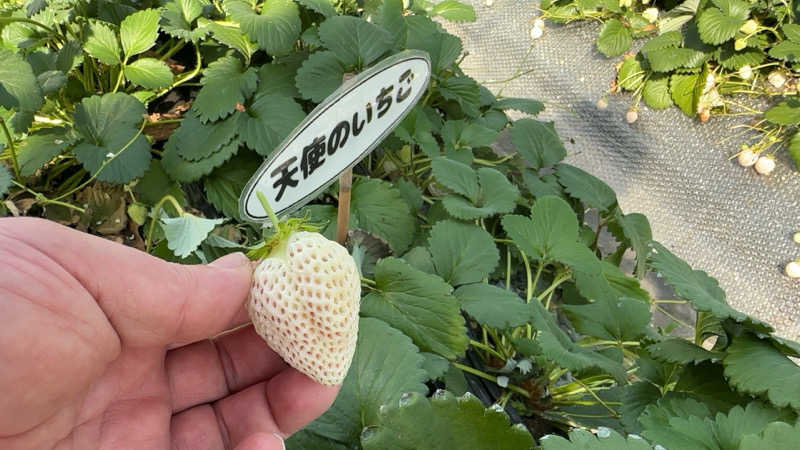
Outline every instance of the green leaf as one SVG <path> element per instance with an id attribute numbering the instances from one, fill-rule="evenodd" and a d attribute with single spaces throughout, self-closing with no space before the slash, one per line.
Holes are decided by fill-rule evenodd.
<path id="1" fill-rule="evenodd" d="M 184 258 L 188 256 L 197 249 L 215 227 L 223 223 L 225 219 L 209 219 L 201 218 L 187 213 L 175 218 L 161 217 L 161 226 L 168 243 L 168 248 L 173 251 L 175 255 Z"/>
<path id="2" fill-rule="evenodd" d="M 461 303 L 461 308 L 465 311 L 479 323 L 500 330 L 523 325 L 529 322 L 530 309 L 520 297 L 511 291 L 499 288 L 493 285 L 481 283 L 460 286 L 454 293 Z"/>
<path id="3" fill-rule="evenodd" d="M 593 303 L 585 305 L 566 305 L 562 307 L 567 313 L 576 330 L 582 334 L 619 342 L 632 341 L 637 339 L 643 335 L 645 327 L 649 324 L 651 317 L 649 304 L 636 299 L 622 297 L 617 300 L 610 298 L 598 298 Z"/>
<path id="4" fill-rule="evenodd" d="M 636 276 L 641 279 L 646 275 L 647 267 L 647 257 L 649 250 L 648 244 L 652 239 L 652 231 L 648 220 L 645 215 L 637 213 L 625 214 L 617 220 L 621 227 L 624 236 L 631 242 L 631 247 L 636 254 L 637 263 L 636 270 Z"/>
<path id="5" fill-rule="evenodd" d="M 779 407 L 789 406 L 796 409 L 800 409 L 800 385 L 797 381 L 800 377 L 800 368 L 770 343 L 747 335 L 732 338 L 734 339 L 727 349 L 727 354 L 723 362 L 729 382 L 737 391 L 755 395 L 765 395 L 771 403 Z"/>
<path id="6" fill-rule="evenodd" d="M 673 287 L 678 295 L 688 300 L 696 310 L 710 313 L 720 319 L 732 319 L 738 322 L 742 322 L 752 329 L 758 332 L 771 333 L 774 329 L 768 324 L 738 311 L 730 307 L 725 300 L 725 294 L 716 280 L 703 271 L 693 270 L 687 263 L 680 259 L 656 241 L 651 243 L 654 250 L 650 257 L 653 269 L 661 273 L 667 283 Z"/>
<path id="7" fill-rule="evenodd" d="M 480 114 L 479 106 L 480 100 L 480 88 L 476 81 L 467 76 L 452 76 L 442 81 L 439 86 L 439 93 L 444 99 L 455 101 L 461 108 L 464 114 L 470 117 L 478 117 Z"/>
<path id="8" fill-rule="evenodd" d="M 261 15 L 252 10 L 251 3 L 246 0 L 225 0 L 224 6 L 233 20 L 239 22 L 241 28 L 249 37 L 253 41 L 258 43 L 260 48 L 273 56 L 282 56 L 291 52 L 300 35 L 301 29 L 301 23 L 298 5 L 292 0 L 267 0 L 262 4 Z"/>
<path id="9" fill-rule="evenodd" d="M 672 338 L 646 346 L 648 351 L 655 359 L 662 361 L 682 364 L 695 363 L 710 360 L 720 360 L 722 355 L 714 352 L 709 351 L 684 339 L 678 338 Z"/>
<path id="10" fill-rule="evenodd" d="M 436 223 L 431 230 L 429 244 L 437 274 L 450 284 L 454 286 L 477 282 L 488 276 L 496 266 L 499 260 L 499 252 L 491 235 L 484 230 L 476 226 L 445 220 Z"/>
<path id="11" fill-rule="evenodd" d="M 170 137 L 170 141 L 175 141 L 177 153 L 180 157 L 188 161 L 198 161 L 210 157 L 235 139 L 237 133 L 238 113 L 229 118 L 204 124 L 194 112 L 190 111 L 184 118 L 179 127 Z"/>
<path id="12" fill-rule="evenodd" d="M 253 152 L 240 152 L 228 162 L 204 179 L 204 188 L 208 201 L 219 211 L 228 217 L 239 218 L 239 197 L 245 185 L 264 160 Z"/>
<path id="13" fill-rule="evenodd" d="M 766 56 L 762 49 L 749 47 L 742 50 L 736 51 L 732 43 L 728 43 L 721 48 L 718 60 L 723 67 L 732 70 L 737 70 L 746 65 L 753 67 L 760 65 L 765 60 Z"/>
<path id="14" fill-rule="evenodd" d="M 120 37 L 126 60 L 132 56 L 143 52 L 149 49 L 155 44 L 158 34 L 160 15 L 159 11 L 155 9 L 144 9 L 136 12 L 126 17 L 122 22 L 120 28 Z"/>
<path id="15" fill-rule="evenodd" d="M 800 171 L 800 133 L 794 133 L 789 141 L 788 148 L 788 152 L 795 164 L 795 169 Z"/>
<path id="16" fill-rule="evenodd" d="M 718 413 L 714 424 L 716 438 L 723 450 L 734 450 L 747 447 L 740 447 L 742 440 L 748 435 L 757 435 L 773 422 L 791 420 L 786 414 L 782 414 L 777 410 L 759 401 L 750 402 L 745 408 L 737 405 L 726 414 Z M 769 448 L 778 449 L 782 446 L 763 445 L 755 448 L 764 449 Z M 794 440 L 800 439 L 800 434 Z"/>
<path id="17" fill-rule="evenodd" d="M 429 399 L 418 393 L 403 396 L 399 403 L 383 410 L 380 416 L 379 426 L 367 430 L 360 436 L 364 450 L 415 450 L 423 448 L 427 450 L 448 450 L 456 448 L 468 448 L 472 450 L 529 450 L 533 444 L 533 438 L 523 425 L 510 426 L 509 419 L 505 412 L 492 409 L 485 409 L 478 398 L 468 392 L 459 398 L 446 391 L 441 391 Z"/>
<path id="18" fill-rule="evenodd" d="M 246 113 L 240 115 L 238 119 L 238 127 L 241 138 L 249 148 L 264 156 L 269 156 L 305 117 L 305 111 L 290 97 L 278 94 L 258 94 L 252 103 L 248 105 Z"/>
<path id="19" fill-rule="evenodd" d="M 792 125 L 800 123 L 800 101 L 796 98 L 790 97 L 773 106 L 765 112 L 764 117 L 771 122 L 782 125 Z"/>
<path id="20" fill-rule="evenodd" d="M 8 192 L 13 180 L 13 176 L 9 170 L 4 165 L 0 165 L 0 198 L 4 197 Z"/>
<path id="21" fill-rule="evenodd" d="M 648 106 L 654 109 L 665 109 L 673 105 L 669 88 L 669 76 L 665 75 L 652 75 L 645 84 L 642 94 L 644 100 Z"/>
<path id="22" fill-rule="evenodd" d="M 322 15 L 327 18 L 337 15 L 336 9 L 330 0 L 298 0 L 299 4 Z"/>
<path id="23" fill-rule="evenodd" d="M 149 166 L 151 158 L 151 148 L 146 138 L 142 134 L 137 134 L 137 130 L 121 128 L 112 131 L 105 135 L 102 141 L 102 145 L 96 145 L 88 142 L 84 142 L 74 147 L 72 151 L 87 171 L 97 175 L 97 180 L 118 184 L 124 184 L 144 175 Z M 111 161 L 101 170 L 102 164 L 109 160 Z"/>
<path id="24" fill-rule="evenodd" d="M 687 116 L 693 117 L 697 114 L 696 107 L 698 98 L 697 91 L 699 84 L 705 82 L 705 78 L 701 79 L 699 74 L 689 74 L 685 75 L 679 74 L 675 74 L 670 77 L 670 89 L 673 101 Z"/>
<path id="25" fill-rule="evenodd" d="M 471 203 L 461 197 L 449 196 L 443 198 L 443 203 L 448 212 L 457 218 L 464 220 L 470 220 L 478 218 L 483 218 L 498 214 L 511 212 L 515 208 L 519 193 L 518 189 L 509 181 L 503 173 L 495 169 L 483 167 L 477 170 L 480 187 L 477 199 Z"/>
<path id="26" fill-rule="evenodd" d="M 107 134 L 112 134 L 120 128 L 137 129 L 143 118 L 145 111 L 143 104 L 130 95 L 122 93 L 109 93 L 101 96 L 97 95 L 85 98 L 81 102 L 76 108 L 73 118 L 76 131 L 88 140 L 101 141 Z"/>
<path id="27" fill-rule="evenodd" d="M 202 15 L 204 8 L 211 3 L 207 0 L 169 0 L 164 6 L 161 12 L 162 19 L 161 24 L 163 31 L 173 37 L 189 41 L 196 42 L 204 37 L 209 30 L 201 27 L 193 28 L 192 23 Z"/>
<path id="28" fill-rule="evenodd" d="M 597 39 L 597 49 L 607 57 L 618 56 L 625 52 L 632 45 L 632 35 L 630 29 L 617 19 L 612 19 L 604 22 Z"/>
<path id="29" fill-rule="evenodd" d="M 700 4 L 700 0 L 685 0 L 681 3 L 663 14 L 662 14 L 658 22 L 658 28 L 661 33 L 665 33 L 673 31 L 679 31 L 685 23 L 690 21 L 695 15 Z"/>
<path id="30" fill-rule="evenodd" d="M 10 110 L 35 112 L 43 105 L 42 93 L 30 64 L 24 60 L 21 56 L 6 49 L 0 47 L 0 58 L 3 62 L 0 66 L 0 106 Z"/>
<path id="31" fill-rule="evenodd" d="M 37 81 L 44 95 L 49 95 L 57 92 L 67 83 L 67 78 L 65 74 L 58 70 L 49 70 L 37 76 Z"/>
<path id="32" fill-rule="evenodd" d="M 371 16 L 374 23 L 387 31 L 392 38 L 392 44 L 393 48 L 404 45 L 406 41 L 407 28 L 405 20 L 403 16 L 404 12 L 403 0 L 384 0 L 380 5 L 376 13 Z"/>
<path id="33" fill-rule="evenodd" d="M 666 49 L 654 50 L 647 53 L 647 60 L 652 70 L 656 72 L 671 72 L 676 69 L 682 67 L 691 67 L 695 61 L 697 54 L 695 50 L 687 48 L 664 48 Z"/>
<path id="34" fill-rule="evenodd" d="M 800 60 L 800 43 L 791 41 L 783 41 L 772 47 L 769 51 L 769 55 L 774 58 L 786 61 L 796 61 Z"/>
<path id="35" fill-rule="evenodd" d="M 173 78 L 173 74 L 169 67 L 165 63 L 154 58 L 140 58 L 123 68 L 126 78 L 135 84 L 142 86 L 149 89 L 159 89 L 171 85 Z"/>
<path id="36" fill-rule="evenodd" d="M 399 255 L 406 251 L 413 241 L 415 232 L 415 218 L 411 215 L 409 206 L 404 200 L 400 191 L 389 183 L 378 179 L 360 178 L 354 182 L 351 195 L 351 212 L 358 222 L 359 228 L 379 236 L 386 240 L 394 253 Z"/>
<path id="37" fill-rule="evenodd" d="M 441 356 L 433 353 L 421 352 L 421 354 L 424 358 L 422 367 L 426 372 L 430 380 L 433 380 L 441 378 L 446 374 L 450 367 L 450 362 Z"/>
<path id="38" fill-rule="evenodd" d="M 701 39 L 706 43 L 716 45 L 722 44 L 735 36 L 740 27 L 746 22 L 749 16 L 749 5 L 739 0 L 721 0 L 716 4 L 722 8 L 711 7 L 705 10 L 698 15 L 697 23 Z"/>
<path id="39" fill-rule="evenodd" d="M 106 24 L 98 21 L 89 23 L 89 35 L 85 43 L 84 48 L 89 55 L 108 65 L 117 65 L 121 63 L 120 53 L 120 49 L 116 34 L 112 28 Z"/>
<path id="40" fill-rule="evenodd" d="M 239 27 L 225 25 L 210 21 L 203 21 L 203 26 L 210 30 L 214 39 L 223 44 L 236 50 L 248 60 L 257 49 L 257 44 L 251 42 L 247 35 L 240 30 Z M 270 65 L 265 65 L 261 67 L 266 67 Z"/>
<path id="41" fill-rule="evenodd" d="M 491 105 L 493 109 L 502 110 L 514 110 L 529 114 L 535 115 L 544 110 L 544 104 L 537 100 L 521 98 L 515 98 L 512 97 L 508 98 L 503 98 L 496 101 Z"/>
<path id="42" fill-rule="evenodd" d="M 673 397 L 673 402 L 665 402 L 665 399 L 660 400 L 657 405 L 651 405 L 646 408 L 640 419 L 644 429 L 642 433 L 646 438 L 654 442 L 661 442 L 676 450 L 717 449 L 714 433 L 710 422 L 703 419 L 711 414 L 706 407 L 692 399 L 681 399 Z"/>
<path id="43" fill-rule="evenodd" d="M 620 412 L 622 416 L 622 422 L 626 430 L 630 432 L 641 432 L 641 426 L 638 422 L 639 417 L 647 406 L 655 402 L 662 397 L 661 390 L 650 382 L 642 381 L 637 381 L 622 387 Z"/>
<path id="44" fill-rule="evenodd" d="M 333 52 L 342 64 L 347 67 L 364 68 L 391 49 L 393 42 L 392 38 L 387 31 L 360 18 L 348 16 L 335 16 L 324 21 L 319 27 L 320 38 L 328 49 Z"/>
<path id="45" fill-rule="evenodd" d="M 593 369 L 599 369 L 611 375 L 621 383 L 625 382 L 626 374 L 622 365 L 600 353 L 582 347 L 574 343 L 560 327 L 551 313 L 545 309 L 541 302 L 534 300 L 529 303 L 530 309 L 530 315 L 533 326 L 537 331 L 536 341 L 541 349 L 541 356 L 553 363 L 568 369 L 576 374 Z M 519 345 L 519 340 L 515 339 L 514 343 L 519 352 L 524 350 Z M 538 356 L 533 353 L 525 356 Z"/>
<path id="46" fill-rule="evenodd" d="M 432 172 L 436 180 L 448 188 L 466 197 L 475 204 L 478 200 L 480 192 L 480 188 L 478 184 L 477 175 L 476 171 L 469 166 L 460 162 L 444 157 L 438 157 L 431 161 Z"/>
<path id="47" fill-rule="evenodd" d="M 785 23 L 781 28 L 781 30 L 789 41 L 800 42 L 800 25 L 793 23 Z"/>
<path id="48" fill-rule="evenodd" d="M 658 50 L 668 48 L 680 47 L 683 43 L 683 36 L 680 31 L 674 31 L 666 32 L 650 39 L 641 47 L 640 51 L 643 53 L 647 53 L 654 50 Z"/>
<path id="49" fill-rule="evenodd" d="M 201 82 L 203 86 L 198 93 L 192 108 L 198 112 L 202 121 L 215 120 L 225 117 L 234 111 L 238 105 L 243 105 L 246 98 L 253 94 L 257 88 L 258 74 L 254 68 L 244 68 L 241 61 L 233 56 L 225 56 L 214 61 L 204 70 Z"/>
<path id="50" fill-rule="evenodd" d="M 597 436 L 586 430 L 574 428 L 570 430 L 568 436 L 569 440 L 557 435 L 546 435 L 541 438 L 541 450 L 651 450 L 650 444 L 640 437 L 632 435 L 625 438 L 615 431 L 605 427 L 600 427 L 597 432 Z"/>
<path id="51" fill-rule="evenodd" d="M 345 70 L 341 63 L 334 53 L 330 51 L 314 52 L 303 64 L 297 72 L 296 81 L 297 87 L 303 97 L 317 103 L 321 103 L 324 99 L 336 90 L 342 83 L 342 78 Z"/>
<path id="52" fill-rule="evenodd" d="M 535 169 L 552 166 L 566 157 L 566 150 L 557 133 L 552 122 L 544 122 L 528 118 L 516 120 L 511 129 L 512 143 L 525 161 Z"/>
<path id="53" fill-rule="evenodd" d="M 214 169 L 227 161 L 237 153 L 240 145 L 238 139 L 234 139 L 207 158 L 193 162 L 184 159 L 178 154 L 176 140 L 171 138 L 165 145 L 162 160 L 165 171 L 174 179 L 181 182 L 190 182 L 195 181 L 210 173 Z"/>
<path id="54" fill-rule="evenodd" d="M 28 135 L 17 150 L 17 158 L 21 176 L 28 176 L 32 175 L 55 157 L 65 151 L 70 144 L 66 129 L 61 127 L 43 129 Z"/>
<path id="55" fill-rule="evenodd" d="M 581 169 L 565 163 L 556 164 L 555 173 L 559 181 L 564 188 L 571 196 L 580 200 L 590 208 L 595 208 L 601 211 L 607 211 L 617 203 L 616 193 L 606 183 Z"/>
<path id="56" fill-rule="evenodd" d="M 186 205 L 186 201 L 185 196 L 179 184 L 173 180 L 169 178 L 162 165 L 161 160 L 153 160 L 148 170 L 134 188 L 138 200 L 154 207 L 164 196 L 169 195 L 173 197 L 182 206 Z M 178 214 L 177 210 L 170 210 L 172 214 Z M 168 203 L 164 206 L 171 208 Z"/>
<path id="57" fill-rule="evenodd" d="M 787 449 L 795 447 L 800 440 L 800 422 L 796 423 L 794 427 L 788 424 L 781 422 L 776 422 L 768 425 L 760 435 L 747 435 L 743 437 L 739 450 Z"/>
<path id="58" fill-rule="evenodd" d="M 463 316 L 461 316 L 457 299 L 451 295 L 452 288 L 436 276 L 419 271 L 400 259 L 391 257 L 380 260 L 376 265 L 375 274 L 376 289 L 362 299 L 361 312 L 363 316 L 379 318 L 408 335 L 421 350 L 438 354 L 450 360 L 463 355 L 467 347 L 467 339 Z"/>
<path id="59" fill-rule="evenodd" d="M 408 49 L 417 49 L 425 51 L 430 55 L 433 73 L 437 74 L 450 67 L 456 62 L 462 51 L 462 43 L 460 39 L 453 35 L 441 32 L 435 23 L 425 16 L 411 15 L 405 17 L 407 28 L 407 38 L 406 45 Z"/>
<path id="60" fill-rule="evenodd" d="M 351 367 L 332 406 L 320 417 L 304 428 L 305 432 L 313 434 L 320 438 L 348 444 L 346 448 L 352 448 L 352 444 L 358 442 L 363 428 L 379 425 L 379 407 L 397 402 L 402 394 L 408 392 L 427 393 L 428 389 L 424 382 L 428 378 L 421 366 L 423 357 L 408 337 L 380 320 L 373 318 L 362 318 L 359 322 L 359 329 L 356 350 Z M 293 437 L 286 441 L 287 449 L 307 450 L 321 448 L 296 446 Z"/>
<path id="61" fill-rule="evenodd" d="M 644 83 L 645 77 L 645 72 L 639 57 L 627 57 L 624 61 L 619 70 L 617 78 L 620 88 L 627 90 L 636 90 Z"/>
<path id="62" fill-rule="evenodd" d="M 534 204 L 530 220 L 526 217 L 517 215 L 507 215 L 502 218 L 502 224 L 506 232 L 518 247 L 528 255 L 539 260 L 548 261 L 553 257 L 553 248 L 575 242 L 578 236 L 578 223 L 575 213 L 565 201 L 555 196 L 545 196 L 538 199 Z"/>
<path id="63" fill-rule="evenodd" d="M 476 19 L 474 8 L 471 6 L 460 2 L 456 0 L 445 0 L 436 4 L 431 11 L 431 16 L 440 16 L 448 20 L 456 22 L 474 22 Z"/>

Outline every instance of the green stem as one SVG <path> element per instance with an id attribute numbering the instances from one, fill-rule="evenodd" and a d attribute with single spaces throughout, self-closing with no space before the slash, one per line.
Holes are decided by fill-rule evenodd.
<path id="1" fill-rule="evenodd" d="M 0 125 L 2 128 L 6 138 L 11 156 L 12 162 L 15 178 L 20 179 L 20 171 L 13 139 L 7 126 L 4 118 L 0 117 Z"/>
<path id="2" fill-rule="evenodd" d="M 456 362 L 451 362 L 455 367 L 463 371 L 477 376 L 493 382 L 497 384 L 497 377 L 488 374 L 484 372 L 469 366 Z M 513 384 L 509 383 L 507 387 L 509 390 L 519 394 L 527 398 L 530 398 L 531 394 L 522 388 Z"/>
<path id="3" fill-rule="evenodd" d="M 20 183 L 15 180 L 12 180 L 12 183 L 27 192 L 31 194 L 42 204 L 52 204 L 57 205 L 80 212 L 81 213 L 85 213 L 85 209 L 76 206 L 69 203 L 47 199 L 44 195 L 29 188 Z"/>
<path id="4" fill-rule="evenodd" d="M 480 348 L 488 352 L 501 359 L 504 359 L 502 355 L 496 350 L 490 346 L 485 344 L 481 342 L 470 339 L 470 344 L 475 347 Z"/>
<path id="5" fill-rule="evenodd" d="M 127 59 L 126 57 L 122 62 L 121 66 L 120 66 L 118 75 L 114 86 L 112 92 L 117 92 L 122 80 L 124 72 L 124 66 L 126 65 Z"/>
<path id="6" fill-rule="evenodd" d="M 184 215 L 184 211 L 177 200 L 172 195 L 166 195 L 156 204 L 153 210 L 151 221 L 146 238 L 145 245 L 145 249 L 146 253 L 149 253 L 151 248 L 153 234 L 155 229 L 155 225 L 158 221 L 160 214 L 165 202 L 169 201 L 173 205 L 180 215 Z"/>
<path id="7" fill-rule="evenodd" d="M 571 278 L 571 274 L 567 273 L 563 273 L 556 277 L 556 278 L 550 286 L 537 297 L 538 301 L 542 301 L 546 296 L 555 291 L 558 286 Z"/>
<path id="8" fill-rule="evenodd" d="M 270 206 L 268 201 L 265 195 L 260 191 L 259 190 L 256 194 L 261 204 L 268 216 L 270 220 L 273 225 L 276 232 L 279 230 L 280 221 Z"/>
<path id="9" fill-rule="evenodd" d="M 364 283 L 371 286 L 375 286 L 377 285 L 376 281 L 372 280 L 362 276 L 360 279 L 362 283 Z"/>

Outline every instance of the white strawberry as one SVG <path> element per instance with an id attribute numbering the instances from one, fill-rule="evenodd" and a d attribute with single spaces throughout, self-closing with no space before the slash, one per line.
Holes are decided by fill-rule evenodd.
<path id="1" fill-rule="evenodd" d="M 259 196 L 278 231 L 253 256 L 265 256 L 255 268 L 248 310 L 256 332 L 289 364 L 321 384 L 328 385 L 341 384 L 350 366 L 356 346 L 361 285 L 360 275 L 354 260 L 345 248 L 317 233 L 308 230 L 313 228 L 297 218 L 279 223 L 261 194 Z"/>

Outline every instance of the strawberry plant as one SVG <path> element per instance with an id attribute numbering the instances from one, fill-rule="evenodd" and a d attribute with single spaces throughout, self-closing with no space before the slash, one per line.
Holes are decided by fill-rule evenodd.
<path id="1" fill-rule="evenodd" d="M 250 309 L 260 333 L 288 360 L 324 382 L 339 382 L 348 362 L 340 393 L 330 410 L 286 441 L 289 449 L 448 449 L 697 448 L 720 449 L 790 448 L 800 438 L 798 389 L 800 345 L 777 337 L 772 326 L 732 308 L 715 279 L 689 265 L 653 239 L 646 215 L 622 211 L 613 190 L 603 181 L 565 162 L 567 151 L 552 123 L 535 118 L 544 106 L 533 99 L 499 98 L 461 71 L 462 43 L 434 20 L 473 20 L 473 9 L 452 0 L 435 4 L 394 0 L 360 2 L 316 0 L 122 2 L 53 0 L 5 3 L 0 18 L 4 66 L 0 70 L 0 121 L 4 136 L 0 182 L 3 215 L 40 215 L 186 265 L 206 262 L 233 251 L 249 251 L 262 261 Z M 353 168 L 347 252 L 329 241 L 337 232 L 340 198 L 336 189 L 327 189 L 271 231 L 241 218 L 238 199 L 249 177 L 304 117 L 342 84 L 343 77 L 410 48 L 429 54 L 433 75 L 422 99 L 379 146 Z M 650 273 L 659 274 L 674 290 L 674 298 L 654 298 L 639 282 Z M 271 335 L 288 321 L 331 332 L 312 336 L 304 349 L 301 336 Z M 310 272 L 291 255 L 299 244 L 318 253 Z M 334 300 L 302 318 L 317 291 Z M 507 111 L 516 110 L 529 116 L 512 122 Z M 317 344 L 341 336 L 332 350 Z M 611 248 L 601 244 L 601 235 L 613 236 Z M 312 234 L 300 222 L 316 224 L 318 234 Z M 299 319 L 280 309 L 300 308 Z M 288 264 L 298 266 L 292 273 L 279 271 Z M 288 293 L 279 283 L 299 288 Z"/>
<path id="2" fill-rule="evenodd" d="M 545 0 L 541 5 L 545 18 L 559 24 L 579 20 L 597 20 L 603 23 L 597 38 L 597 49 L 607 57 L 625 56 L 617 65 L 618 75 L 609 92 L 629 91 L 632 95 L 632 103 L 626 119 L 635 122 L 641 101 L 654 110 L 676 106 L 687 115 L 706 122 L 714 115 L 738 115 L 751 118 L 736 135 L 744 140 L 737 156 L 742 167 L 755 166 L 754 158 L 763 157 L 755 168 L 759 174 L 769 175 L 775 167 L 773 157 L 780 150 L 785 149 L 800 168 L 800 137 L 796 137 L 800 120 L 800 103 L 797 99 L 797 54 L 800 47 L 800 25 L 796 24 L 797 8 L 789 2 L 724 0 L 671 2 L 630 1 Z M 644 41 L 638 51 L 629 53 L 635 39 Z"/>

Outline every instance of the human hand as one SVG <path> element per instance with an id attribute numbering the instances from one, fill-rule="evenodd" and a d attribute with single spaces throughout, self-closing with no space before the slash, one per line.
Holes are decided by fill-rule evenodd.
<path id="1" fill-rule="evenodd" d="M 333 401 L 339 388 L 322 386 L 285 364 L 247 325 L 210 340 L 209 338 L 248 321 L 244 305 L 250 289 L 251 265 L 242 254 L 227 255 L 208 266 L 184 266 L 165 262 L 139 251 L 43 220 L 28 218 L 0 219 L 0 448 L 9 450 L 49 448 L 66 449 L 283 449 L 280 437 L 289 435 L 325 411 Z"/>

